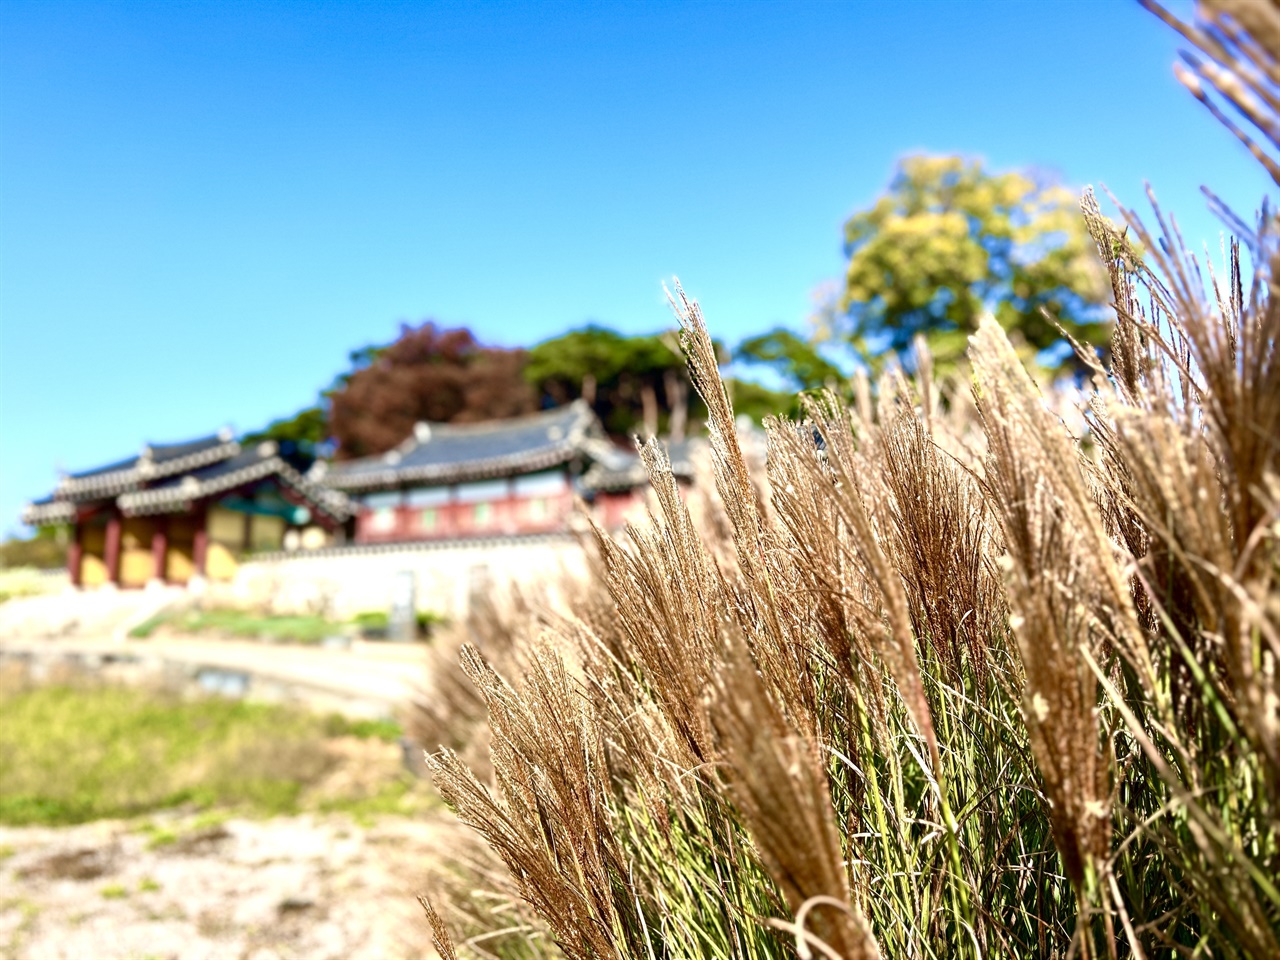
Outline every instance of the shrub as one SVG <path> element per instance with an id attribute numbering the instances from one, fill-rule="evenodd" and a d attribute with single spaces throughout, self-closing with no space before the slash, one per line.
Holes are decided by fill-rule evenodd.
<path id="1" fill-rule="evenodd" d="M 356 614 L 351 621 L 362 633 L 376 635 L 385 635 L 389 627 L 389 614 L 385 611 L 364 611 Z M 418 611 L 415 615 L 418 636 L 422 638 L 430 638 L 435 628 L 448 622 L 445 617 L 430 611 Z"/>
<path id="2" fill-rule="evenodd" d="M 0 542 L 0 569 L 28 567 L 45 570 L 65 567 L 66 563 L 69 532 L 66 527 L 44 527 L 28 538 L 9 537 Z"/>

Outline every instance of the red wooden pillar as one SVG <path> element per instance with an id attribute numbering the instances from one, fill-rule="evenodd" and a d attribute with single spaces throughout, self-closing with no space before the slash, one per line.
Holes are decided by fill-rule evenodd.
<path id="1" fill-rule="evenodd" d="M 153 532 L 151 548 L 152 552 L 153 579 L 163 582 L 167 579 L 166 575 L 168 540 L 168 520 L 167 516 L 161 516 L 156 521 Z"/>
<path id="2" fill-rule="evenodd" d="M 206 577 L 206 570 L 208 546 L 207 513 L 203 508 L 196 514 L 196 527 L 193 539 L 193 563 L 196 576 Z"/>
<path id="3" fill-rule="evenodd" d="M 82 575 L 81 571 L 83 555 L 82 525 L 78 519 L 73 524 L 73 531 L 72 540 L 69 546 L 67 564 L 71 584 L 79 588 L 82 584 Z"/>
<path id="4" fill-rule="evenodd" d="M 107 570 L 107 582 L 114 584 L 119 584 L 120 564 L 120 553 L 122 534 L 122 521 L 118 512 L 113 512 L 108 519 L 105 535 L 105 562 Z"/>

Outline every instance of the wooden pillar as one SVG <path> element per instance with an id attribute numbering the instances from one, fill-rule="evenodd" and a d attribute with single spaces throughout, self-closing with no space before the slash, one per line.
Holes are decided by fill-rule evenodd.
<path id="1" fill-rule="evenodd" d="M 82 525 L 78 518 L 73 523 L 73 529 L 72 540 L 68 549 L 67 566 L 71 584 L 79 588 L 82 584 L 82 564 L 83 556 Z"/>
<path id="2" fill-rule="evenodd" d="M 243 552 L 247 554 L 252 548 L 252 531 L 253 515 L 250 511 L 243 514 L 242 548 Z"/>
<path id="3" fill-rule="evenodd" d="M 122 533 L 122 520 L 118 511 L 113 511 L 108 519 L 105 535 L 105 562 L 107 570 L 107 582 L 114 584 L 119 584 L 120 564 L 120 556 Z"/>
<path id="4" fill-rule="evenodd" d="M 201 509 L 196 516 L 196 527 L 193 539 L 193 562 L 195 575 L 199 577 L 205 577 L 208 547 L 207 512 Z"/>
<path id="5" fill-rule="evenodd" d="M 161 582 L 168 580 L 166 574 L 168 542 L 168 516 L 159 516 L 155 522 L 151 544 L 153 571 L 152 578 Z"/>

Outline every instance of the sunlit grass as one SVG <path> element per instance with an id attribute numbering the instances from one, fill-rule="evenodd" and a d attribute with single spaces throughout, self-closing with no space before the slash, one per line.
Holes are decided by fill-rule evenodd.
<path id="1" fill-rule="evenodd" d="M 383 755 L 391 748 L 381 748 L 378 773 L 327 784 L 342 759 L 325 746 L 337 737 L 392 741 L 400 730 L 390 721 L 350 721 L 340 717 L 316 715 L 292 708 L 212 698 L 185 700 L 163 692 L 102 686 L 49 686 L 8 694 L 0 705 L 0 822 L 15 824 L 70 824 L 104 818 L 127 818 L 176 807 L 210 810 L 233 809 L 256 815 L 288 814 L 307 809 L 348 812 L 361 816 L 414 812 L 430 801 L 422 787 Z M 175 841 L 159 831 L 153 839 L 158 844 Z"/>
<path id="2" fill-rule="evenodd" d="M 201 609 L 170 609 L 161 612 L 134 627 L 129 635 L 136 639 L 146 639 L 162 629 L 183 634 L 211 634 L 230 637 L 310 644 L 318 643 L 329 637 L 350 632 L 353 628 L 363 634 L 385 635 L 390 625 L 386 611 L 370 611 L 359 613 L 348 622 L 330 620 L 318 615 L 273 614 L 227 607 Z M 415 614 L 419 638 L 428 638 L 436 627 L 447 621 L 431 611 L 421 611 Z"/>
<path id="3" fill-rule="evenodd" d="M 261 639 L 302 643 L 318 643 L 327 637 L 344 632 L 344 624 L 315 615 L 277 615 L 227 608 L 164 611 L 133 628 L 129 636 L 140 639 L 149 637 L 162 627 L 180 633 L 195 634 L 212 633 L 231 637 Z"/>

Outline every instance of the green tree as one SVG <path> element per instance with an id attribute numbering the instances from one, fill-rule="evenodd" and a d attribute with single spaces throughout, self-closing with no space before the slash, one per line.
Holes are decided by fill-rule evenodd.
<path id="1" fill-rule="evenodd" d="M 326 411 L 319 404 L 304 408 L 292 416 L 275 420 L 260 430 L 246 434 L 242 442 L 249 444 L 270 440 L 281 442 L 293 442 L 307 449 L 315 450 L 328 439 L 328 427 Z"/>
<path id="2" fill-rule="evenodd" d="M 724 383 L 730 395 L 736 415 L 747 415 L 758 424 L 767 416 L 781 416 L 800 417 L 802 410 L 796 393 L 790 390 L 774 390 L 753 381 L 734 378 L 725 378 Z"/>
<path id="3" fill-rule="evenodd" d="M 776 390 L 750 380 L 725 378 L 725 382 L 730 391 L 736 410 L 759 422 L 767 415 L 801 416 L 802 409 L 797 393 L 847 383 L 847 375 L 820 352 L 816 343 L 780 326 L 772 331 L 742 340 L 733 352 L 733 359 L 740 368 L 766 368 L 779 378 L 784 389 Z"/>
<path id="4" fill-rule="evenodd" d="M 865 357 L 892 348 L 911 363 L 907 352 L 916 335 L 924 336 L 941 371 L 959 362 L 981 316 L 989 310 L 1010 335 L 1024 344 L 1028 354 L 1051 351 L 1050 367 L 1072 369 L 1077 363 L 1044 311 L 1079 341 L 1103 347 L 1110 336 L 1101 308 L 1110 293 L 1072 192 L 1020 172 L 990 173 L 977 161 L 959 157 L 916 155 L 901 160 L 886 193 L 869 209 L 856 214 L 845 223 L 845 252 L 849 259 L 841 304 L 849 320 L 849 338 Z"/>
<path id="5" fill-rule="evenodd" d="M 25 538 L 11 533 L 0 545 L 0 568 L 31 567 L 50 569 L 65 566 L 71 529 L 63 524 L 37 528 L 33 535 Z"/>
<path id="6" fill-rule="evenodd" d="M 734 359 L 745 364 L 768 367 L 786 380 L 795 391 L 819 389 L 832 382 L 840 383 L 846 379 L 846 373 L 820 353 L 814 343 L 804 339 L 789 330 L 779 327 L 767 333 L 743 340 L 734 351 Z"/>
<path id="7" fill-rule="evenodd" d="M 645 435 L 658 433 L 663 427 L 678 440 L 687 428 L 691 393 L 684 361 L 677 351 L 673 339 L 663 335 L 626 336 L 600 325 L 589 325 L 538 344 L 529 351 L 524 377 L 551 403 L 560 404 L 581 397 L 593 407 L 608 432 L 618 435 L 633 434 L 640 428 Z"/>

